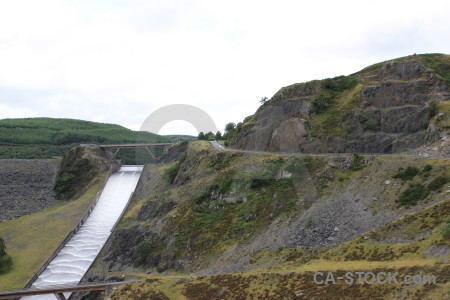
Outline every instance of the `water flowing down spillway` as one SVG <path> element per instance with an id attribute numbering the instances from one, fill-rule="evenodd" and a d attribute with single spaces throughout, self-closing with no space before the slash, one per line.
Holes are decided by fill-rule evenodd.
<path id="1" fill-rule="evenodd" d="M 41 288 L 59 285 L 73 285 L 78 283 L 86 272 L 98 254 L 110 235 L 112 229 L 125 207 L 131 194 L 135 189 L 143 167 L 141 166 L 123 166 L 120 170 L 112 174 L 109 178 L 99 199 L 97 204 L 88 218 L 78 231 L 61 250 L 33 284 L 31 288 Z M 53 294 L 47 294 L 45 295 L 22 297 L 21 299 L 31 300 L 44 299 L 57 299 Z M 71 293 L 65 293 L 66 299 Z"/>

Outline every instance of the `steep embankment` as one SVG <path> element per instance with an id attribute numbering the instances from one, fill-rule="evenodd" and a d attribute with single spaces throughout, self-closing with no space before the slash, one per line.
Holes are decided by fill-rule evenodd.
<path id="1" fill-rule="evenodd" d="M 257 251 L 252 257 L 252 265 L 264 268 L 276 262 L 276 267 L 269 269 L 258 269 L 243 273 L 225 274 L 206 276 L 160 276 L 139 274 L 139 279 L 147 279 L 141 283 L 124 285 L 112 294 L 112 299 L 135 299 L 140 297 L 148 299 L 196 299 L 200 300 L 219 299 L 434 299 L 446 299 L 450 288 L 449 261 L 450 247 L 450 221 L 447 216 L 450 209 L 450 198 L 439 203 L 399 219 L 333 248 L 280 248 L 276 250 L 267 250 Z M 381 284 L 359 284 L 357 272 L 363 272 L 362 277 L 366 274 L 394 274 L 392 281 Z M 423 276 L 424 283 L 419 284 L 404 284 L 407 276 Z M 333 280 L 326 284 L 318 284 L 314 282 L 314 275 L 321 271 L 323 276 L 317 276 L 318 280 L 324 281 L 330 271 Z M 347 281 L 348 271 L 353 282 Z M 369 282 L 373 278 L 368 276 Z M 379 278 L 384 281 L 384 277 Z"/>
<path id="2" fill-rule="evenodd" d="M 70 151 L 63 160 L 62 167 L 57 181 L 62 183 L 72 191 L 70 199 L 63 201 L 57 201 L 51 206 L 32 214 L 12 220 L 0 222 L 0 235 L 5 241 L 6 249 L 12 258 L 13 265 L 10 271 L 0 275 L 0 290 L 22 288 L 57 248 L 67 235 L 78 224 L 100 189 L 106 177 L 111 162 L 109 153 L 100 151 L 91 147 L 80 147 Z M 65 180 L 72 175 L 82 178 L 84 174 L 93 175 L 86 180 Z M 73 168 L 78 165 L 84 168 Z"/>
<path id="3" fill-rule="evenodd" d="M 426 151 L 438 152 L 442 155 L 450 155 L 449 131 L 450 125 L 450 55 L 429 54 L 410 56 L 370 66 L 355 74 L 328 79 L 296 84 L 282 88 L 251 117 L 246 119 L 237 129 L 231 142 L 232 146 L 241 149 L 267 151 L 320 153 L 348 152 L 369 153 L 396 153 L 417 148 L 426 144 L 434 145 Z"/>
<path id="4" fill-rule="evenodd" d="M 420 218 L 421 227 L 417 229 L 421 237 L 433 236 L 444 247 L 437 250 L 431 247 L 433 240 L 429 240 L 420 247 L 416 247 L 417 237 L 406 237 L 400 232 L 385 235 L 383 246 L 372 246 L 371 234 L 366 239 L 363 234 L 449 197 L 450 160 L 391 157 L 341 155 L 325 156 L 298 156 L 246 153 L 213 150 L 208 143 L 197 142 L 190 145 L 184 153 L 180 153 L 177 160 L 162 166 L 146 166 L 129 208 L 88 275 L 92 279 L 102 279 L 125 272 L 175 272 L 204 274 L 247 271 L 257 268 L 272 268 L 293 260 L 299 266 L 320 258 L 338 261 L 340 256 L 350 264 L 365 265 L 358 260 L 375 261 L 400 261 L 413 253 L 420 260 L 433 253 L 431 264 L 448 258 L 449 243 L 438 236 L 448 214 L 447 202 L 441 202 L 442 213 Z M 356 238 L 355 242 L 368 244 L 366 251 L 347 247 L 338 254 L 317 255 Z M 390 255 L 392 248 L 396 254 Z"/>

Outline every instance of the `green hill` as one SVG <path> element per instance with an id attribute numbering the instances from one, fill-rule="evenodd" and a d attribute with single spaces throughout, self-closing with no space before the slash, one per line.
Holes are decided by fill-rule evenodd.
<path id="1" fill-rule="evenodd" d="M 23 119 L 6 119 L 0 120 L 0 159 L 12 158 L 27 159 L 50 158 L 54 156 L 62 156 L 66 151 L 75 146 L 81 144 L 145 143 L 162 142 L 170 142 L 171 139 L 148 132 L 138 131 L 134 131 L 118 125 L 99 123 L 87 121 L 71 119 L 37 118 L 25 118 Z M 133 150 L 125 149 L 120 152 L 118 157 L 126 164 L 141 163 L 150 161 L 151 159 L 145 149 L 141 149 Z"/>
<path id="2" fill-rule="evenodd" d="M 187 142 L 193 141 L 198 139 L 197 138 L 196 136 L 186 135 L 164 135 L 164 137 L 170 139 L 172 143 Z"/>

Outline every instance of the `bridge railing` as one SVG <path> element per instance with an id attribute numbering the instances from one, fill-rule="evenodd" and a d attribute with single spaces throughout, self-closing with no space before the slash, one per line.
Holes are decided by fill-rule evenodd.
<path id="1" fill-rule="evenodd" d="M 68 293 L 94 291 L 105 291 L 106 294 L 108 294 L 116 288 L 123 284 L 134 283 L 133 281 L 125 281 L 123 282 L 116 282 L 95 284 L 77 285 L 63 285 L 51 286 L 43 288 L 36 288 L 5 291 L 0 292 L 0 299 L 17 299 L 21 297 L 28 296 L 40 295 L 49 294 L 54 294 L 59 299 L 65 299 L 63 293 Z"/>

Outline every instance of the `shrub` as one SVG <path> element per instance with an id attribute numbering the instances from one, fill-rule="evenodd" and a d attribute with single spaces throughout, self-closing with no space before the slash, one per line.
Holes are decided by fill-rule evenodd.
<path id="1" fill-rule="evenodd" d="M 136 258 L 136 263 L 139 265 L 141 265 L 145 263 L 147 258 L 154 248 L 152 244 L 150 243 L 151 242 L 145 241 L 140 243 L 134 248 L 133 253 L 135 260 Z"/>
<path id="2" fill-rule="evenodd" d="M 333 102 L 333 97 L 331 94 L 327 93 L 322 93 L 315 97 L 312 101 L 312 107 L 311 109 L 313 113 L 319 114 L 326 111 L 328 108 Z"/>
<path id="3" fill-rule="evenodd" d="M 293 185 L 292 179 L 286 178 L 281 178 L 283 179 L 279 179 L 275 180 L 275 185 L 277 189 L 278 190 L 282 191 L 286 191 L 290 189 Z"/>
<path id="4" fill-rule="evenodd" d="M 0 237 L 0 274 L 5 272 L 9 270 L 12 265 L 12 260 L 10 256 L 6 253 L 6 246 L 4 242 L 3 238 Z"/>
<path id="5" fill-rule="evenodd" d="M 251 121 L 254 115 L 250 115 L 246 117 L 243 121 L 244 124 Z"/>
<path id="6" fill-rule="evenodd" d="M 296 208 L 297 204 L 295 200 L 290 200 L 286 205 L 284 208 L 285 213 L 286 212 L 290 212 Z"/>
<path id="7" fill-rule="evenodd" d="M 203 191 L 194 196 L 194 200 L 195 204 L 199 205 L 203 203 L 206 199 L 207 201 L 210 194 L 210 189 L 206 190 L 208 191 Z"/>
<path id="8" fill-rule="evenodd" d="M 313 226 L 313 223 L 311 215 L 308 219 L 307 227 L 310 228 L 314 227 Z"/>
<path id="9" fill-rule="evenodd" d="M 170 184 L 172 184 L 174 182 L 175 178 L 178 173 L 180 166 L 185 160 L 187 156 L 185 153 L 181 155 L 176 162 L 166 169 L 163 175 L 163 178 Z"/>
<path id="10" fill-rule="evenodd" d="M 358 154 L 354 153 L 353 156 L 353 161 L 349 168 L 349 170 L 353 171 L 357 171 L 363 169 L 364 167 L 364 160 L 363 156 L 362 156 Z"/>
<path id="11" fill-rule="evenodd" d="M 329 78 L 322 81 L 322 92 L 318 96 L 313 99 L 311 108 L 312 112 L 318 114 L 323 112 L 327 110 L 329 106 L 333 105 L 333 99 L 337 97 L 339 93 L 352 88 L 358 83 L 357 79 L 353 77 L 349 76 L 339 76 L 334 78 Z"/>
<path id="12" fill-rule="evenodd" d="M 197 219 L 193 226 L 195 228 L 210 230 L 213 226 L 218 224 L 220 220 L 224 217 L 224 213 L 223 209 L 219 209 L 217 210 L 213 210 L 203 214 Z"/>
<path id="13" fill-rule="evenodd" d="M 271 185 L 275 180 L 276 179 L 266 179 L 256 178 L 252 180 L 250 186 L 251 189 L 256 189 L 267 186 Z"/>
<path id="14" fill-rule="evenodd" d="M 364 128 L 365 130 L 369 130 L 373 131 L 378 130 L 379 127 L 378 126 L 377 121 L 376 121 L 372 119 L 368 120 L 364 123 Z"/>
<path id="15" fill-rule="evenodd" d="M 439 111 L 438 104 L 436 101 L 433 101 L 428 108 L 428 116 L 430 119 L 434 117 Z"/>
<path id="16" fill-rule="evenodd" d="M 369 119 L 367 116 L 363 115 L 361 116 L 360 117 L 360 122 L 361 124 L 365 124 Z"/>
<path id="17" fill-rule="evenodd" d="M 443 55 L 437 54 L 429 54 L 425 56 L 426 58 L 426 66 L 429 68 L 433 69 L 434 72 L 442 78 L 447 85 L 450 85 L 450 69 L 445 61 L 445 59 Z"/>
<path id="18" fill-rule="evenodd" d="M 349 76 L 337 76 L 339 77 L 329 78 L 324 80 L 323 83 L 323 87 L 328 90 L 330 91 L 337 92 L 342 92 L 349 89 L 353 88 L 358 82 L 356 78 Z"/>
<path id="19" fill-rule="evenodd" d="M 425 187 L 423 184 L 410 184 L 408 188 L 402 193 L 397 201 L 401 205 L 414 205 L 419 201 L 424 199 L 428 196 L 429 192 Z"/>
<path id="20" fill-rule="evenodd" d="M 440 189 L 443 185 L 450 181 L 450 177 L 445 175 L 435 178 L 428 186 L 428 189 L 431 190 L 436 191 Z"/>
<path id="21" fill-rule="evenodd" d="M 167 183 L 172 184 L 174 181 L 179 169 L 179 165 L 180 164 L 176 163 L 167 168 L 163 176 Z"/>
<path id="22" fill-rule="evenodd" d="M 423 171 L 424 172 L 428 172 L 432 170 L 433 168 L 433 166 L 429 164 L 428 164 L 424 166 Z"/>
<path id="23" fill-rule="evenodd" d="M 403 180 L 404 181 L 413 179 L 416 175 L 420 173 L 419 169 L 418 169 L 415 167 L 408 166 L 406 169 L 402 168 L 401 167 L 393 177 L 394 178 L 399 178 Z"/>
<path id="24" fill-rule="evenodd" d="M 441 233 L 444 238 L 446 238 L 450 239 L 450 217 L 447 221 L 447 222 L 441 230 Z"/>
<path id="25" fill-rule="evenodd" d="M 219 183 L 219 191 L 222 195 L 223 194 L 227 193 L 230 189 L 232 185 L 233 181 L 234 180 L 230 177 L 227 177 Z"/>

